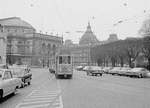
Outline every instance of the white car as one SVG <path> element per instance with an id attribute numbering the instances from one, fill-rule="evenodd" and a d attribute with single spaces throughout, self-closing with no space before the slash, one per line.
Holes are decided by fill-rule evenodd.
<path id="1" fill-rule="evenodd" d="M 113 69 L 113 67 L 103 67 L 103 72 L 107 74 L 108 74 L 111 69 Z"/>
<path id="2" fill-rule="evenodd" d="M 148 69 L 142 68 L 134 68 L 132 69 L 127 72 L 126 71 L 126 75 L 130 76 L 131 77 L 136 77 L 140 78 L 145 77 L 150 77 L 150 71 L 146 70 Z"/>
<path id="3" fill-rule="evenodd" d="M 121 75 L 126 76 L 126 73 L 132 69 L 129 67 L 123 67 L 119 70 L 118 75 L 120 75 L 123 76 Z"/>
<path id="4" fill-rule="evenodd" d="M 7 69 L 0 69 L 0 100 L 4 97 L 10 94 L 14 93 L 15 94 L 17 89 L 20 88 L 21 84 L 21 80 L 17 78 L 13 78 L 13 76 L 11 72 L 11 70 Z"/>
<path id="5" fill-rule="evenodd" d="M 114 67 L 113 69 L 109 70 L 109 72 L 108 73 L 113 75 L 118 74 L 118 73 L 121 69 L 121 67 Z"/>
<path id="6" fill-rule="evenodd" d="M 87 72 L 87 75 L 98 76 L 102 76 L 103 72 L 102 68 L 98 66 L 87 66 L 83 69 Z"/>

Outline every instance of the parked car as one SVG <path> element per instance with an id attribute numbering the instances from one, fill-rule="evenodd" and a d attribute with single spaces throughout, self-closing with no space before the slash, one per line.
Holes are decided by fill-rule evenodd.
<path id="1" fill-rule="evenodd" d="M 111 69 L 113 69 L 113 67 L 103 67 L 102 69 L 104 73 L 108 74 Z"/>
<path id="2" fill-rule="evenodd" d="M 55 70 L 51 68 L 49 68 L 49 72 L 51 73 L 55 73 Z"/>
<path id="3" fill-rule="evenodd" d="M 25 85 L 30 85 L 31 84 L 32 74 L 27 68 L 26 66 L 20 66 L 22 65 L 16 66 L 16 65 L 9 68 L 13 71 L 12 72 L 14 77 L 19 78 L 20 78 L 22 82 L 21 85 L 22 89 Z"/>
<path id="4" fill-rule="evenodd" d="M 17 89 L 20 88 L 21 84 L 21 80 L 18 78 L 14 78 L 12 74 L 12 71 L 8 69 L 0 69 L 0 99 L 1 99 L 6 96 L 13 93 L 14 94 L 15 94 Z"/>
<path id="5" fill-rule="evenodd" d="M 108 73 L 113 75 L 118 74 L 118 73 L 121 69 L 121 67 L 114 67 L 113 69 L 109 70 L 109 72 Z"/>
<path id="6" fill-rule="evenodd" d="M 118 75 L 122 76 L 126 76 L 126 72 L 130 71 L 132 69 L 129 67 L 123 67 L 118 71 Z"/>
<path id="7" fill-rule="evenodd" d="M 134 68 L 132 69 L 127 72 L 126 73 L 127 76 L 134 77 L 142 78 L 143 77 L 150 77 L 150 71 L 146 70 L 148 69 L 142 68 Z"/>
<path id="8" fill-rule="evenodd" d="M 102 76 L 103 72 L 102 68 L 97 66 L 87 66 L 83 69 L 87 72 L 87 75 L 97 76 L 99 76 L 97 75 Z"/>
<path id="9" fill-rule="evenodd" d="M 77 65 L 76 70 L 81 71 L 84 69 L 84 66 L 78 66 Z"/>

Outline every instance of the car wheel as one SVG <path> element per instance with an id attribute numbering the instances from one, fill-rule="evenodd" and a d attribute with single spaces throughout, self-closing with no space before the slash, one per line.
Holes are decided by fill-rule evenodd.
<path id="1" fill-rule="evenodd" d="M 2 101 L 3 97 L 3 92 L 4 91 L 0 90 L 0 101 Z"/>
<path id="2" fill-rule="evenodd" d="M 142 78 L 142 74 L 140 74 L 139 73 L 138 78 Z"/>
<path id="3" fill-rule="evenodd" d="M 25 84 L 23 82 L 21 85 L 21 88 L 24 88 L 25 86 Z"/>

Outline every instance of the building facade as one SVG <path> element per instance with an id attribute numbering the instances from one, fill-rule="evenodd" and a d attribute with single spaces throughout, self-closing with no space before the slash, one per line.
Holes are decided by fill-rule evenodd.
<path id="1" fill-rule="evenodd" d="M 0 19 L 0 40 L 1 44 L 6 45 L 6 48 L 5 48 L 1 51 L 5 53 L 4 54 L 6 58 L 6 60 L 3 60 L 10 64 L 15 64 L 13 63 L 22 64 L 28 64 L 42 66 L 49 66 L 50 64 L 50 60 L 54 57 L 51 53 L 55 54 L 55 52 L 57 49 L 62 43 L 62 37 L 54 36 L 45 34 L 37 33 L 36 32 L 35 28 L 34 28 L 28 23 L 17 17 L 12 17 L 8 18 Z M 49 61 L 47 61 L 48 59 Z"/>
<path id="2" fill-rule="evenodd" d="M 91 53 L 91 48 L 96 45 L 99 44 L 100 44 L 100 43 L 92 31 L 90 23 L 89 22 L 86 30 L 82 36 L 79 42 L 79 44 L 75 44 L 73 45 L 70 41 L 65 44 L 65 47 L 71 50 L 71 52 L 74 58 L 73 57 L 74 64 L 73 62 L 74 66 L 84 65 L 82 66 L 89 65 L 96 65 L 96 64 L 93 60 L 92 62 Z"/>

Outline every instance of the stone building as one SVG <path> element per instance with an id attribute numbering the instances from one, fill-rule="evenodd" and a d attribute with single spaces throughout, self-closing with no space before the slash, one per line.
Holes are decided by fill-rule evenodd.
<path id="1" fill-rule="evenodd" d="M 50 65 L 54 63 L 55 63 L 55 55 L 59 47 L 62 45 L 63 39 L 62 37 L 53 36 L 45 34 L 37 33 L 36 33 L 32 36 L 34 37 L 33 40 L 34 38 L 32 45 L 33 43 L 33 50 L 32 55 L 33 53 L 32 63 L 35 65 L 49 66 Z"/>
<path id="2" fill-rule="evenodd" d="M 92 31 L 90 23 L 89 22 L 87 28 L 85 32 L 82 36 L 80 40 L 78 45 L 76 44 L 73 45 L 71 42 L 70 45 L 66 45 L 68 46 L 68 49 L 70 49 L 72 53 L 72 54 L 74 57 L 74 64 L 75 66 L 80 65 L 92 65 L 96 64 L 92 61 L 90 54 L 91 49 L 90 51 L 90 49 L 94 46 L 100 43 L 99 42 L 98 40 Z"/>
<path id="3" fill-rule="evenodd" d="M 18 63 L 19 64 L 29 64 L 42 66 L 49 65 L 52 59 L 52 51 L 54 55 L 55 53 L 55 52 L 59 46 L 60 45 L 62 44 L 62 37 L 55 36 L 44 34 L 36 33 L 36 30 L 28 23 L 17 17 L 12 17 L 8 18 L 0 19 L 0 44 L 2 44 L 4 46 L 6 45 L 6 49 L 5 46 L 4 49 L 0 51 L 3 52 L 5 56 L 4 59 L 6 56 L 6 62 L 10 64 Z"/>
<path id="4" fill-rule="evenodd" d="M 6 64 L 6 50 L 3 49 L 6 49 L 7 46 L 6 41 L 6 37 L 5 39 L 6 35 L 5 33 L 1 33 L 0 31 L 0 64 Z"/>
<path id="5" fill-rule="evenodd" d="M 114 34 L 110 34 L 108 39 L 107 42 L 107 43 L 114 42 L 119 40 L 117 36 L 117 34 L 113 33 Z"/>
<path id="6" fill-rule="evenodd" d="M 79 42 L 79 45 L 94 45 L 99 44 L 99 41 L 98 40 L 92 31 L 90 23 L 89 22 L 87 28 L 85 32 L 82 36 Z"/>

